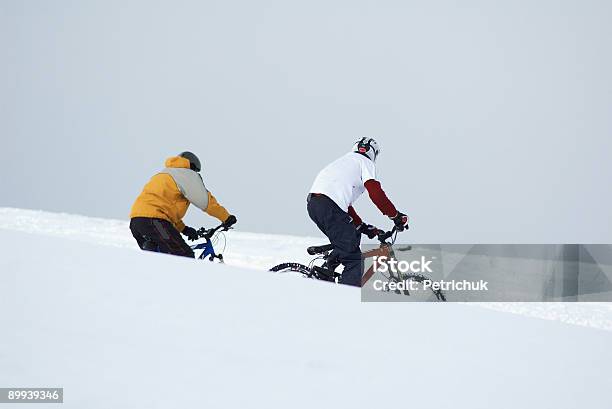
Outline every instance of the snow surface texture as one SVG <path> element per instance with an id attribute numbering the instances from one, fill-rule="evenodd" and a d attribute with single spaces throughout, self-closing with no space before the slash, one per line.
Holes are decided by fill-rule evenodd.
<path id="1" fill-rule="evenodd" d="M 13 208 L 0 208 L 0 229 L 19 231 L 48 236 L 68 238 L 72 240 L 139 250 L 129 230 L 127 221 L 87 217 L 83 216 Z M 308 264 L 311 259 L 304 250 L 311 245 L 325 243 L 325 238 L 303 237 L 280 235 L 268 235 L 231 231 L 226 233 L 227 244 L 224 254 L 227 265 L 266 270 L 279 262 L 292 261 Z M 523 315 L 612 331 L 612 303 L 501 303 L 476 303 L 470 304 L 499 311 L 504 311 Z"/>
<path id="2" fill-rule="evenodd" d="M 52 218 L 65 221 L 76 234 L 35 234 L 0 228 L 0 240 L 3 250 L 0 260 L 0 328 L 0 385 L 10 387 L 42 386 L 63 387 L 65 408 L 289 408 L 369 408 L 378 407 L 493 408 L 609 408 L 609 395 L 612 333 L 606 331 L 492 311 L 463 304 L 409 303 L 360 303 L 358 289 L 283 275 L 98 244 L 95 237 L 111 241 L 108 233 L 126 223 L 104 221 L 90 231 L 86 225 L 96 220 L 34 212 L 14 225 L 27 227 L 27 217 L 36 217 L 40 229 L 52 229 Z M 6 215 L 29 214 L 15 211 L 2 211 Z M 268 248 L 260 237 L 259 248 Z M 70 240 L 60 235 L 82 238 Z"/>

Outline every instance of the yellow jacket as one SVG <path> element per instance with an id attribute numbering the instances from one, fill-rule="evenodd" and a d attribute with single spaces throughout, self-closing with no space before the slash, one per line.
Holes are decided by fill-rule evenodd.
<path id="1" fill-rule="evenodd" d="M 223 222 L 228 218 L 229 214 L 227 210 L 217 202 L 215 198 L 206 188 L 200 174 L 190 169 L 189 161 L 182 157 L 171 157 L 166 160 L 165 164 L 166 168 L 159 173 L 152 177 L 134 203 L 131 209 L 130 218 L 140 217 L 157 218 L 170 221 L 178 231 L 182 231 L 186 225 L 181 221 L 191 203 L 207 213 Z"/>

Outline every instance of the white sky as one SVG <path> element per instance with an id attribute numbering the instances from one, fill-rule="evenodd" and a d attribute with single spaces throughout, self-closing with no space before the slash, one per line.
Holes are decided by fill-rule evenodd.
<path id="1" fill-rule="evenodd" d="M 610 189 L 612 138 L 612 3 L 604 1 L 314 1 L 302 2 L 271 1 L 0 1 L 0 135 L 2 143 L 0 206 L 14 206 L 126 219 L 135 196 L 165 158 L 182 150 L 194 150 L 203 159 L 205 181 L 221 203 L 238 216 L 240 230 L 316 235 L 317 231 L 305 212 L 305 196 L 318 169 L 348 150 L 357 136 L 376 136 L 382 147 L 378 168 L 382 185 L 397 206 L 412 217 L 413 230 L 403 238 L 414 242 L 511 243 L 554 242 L 612 242 L 612 196 Z M 390 226 L 365 196 L 355 206 L 367 221 L 385 227 Z M 187 221 L 196 226 L 215 222 L 191 209 Z"/>

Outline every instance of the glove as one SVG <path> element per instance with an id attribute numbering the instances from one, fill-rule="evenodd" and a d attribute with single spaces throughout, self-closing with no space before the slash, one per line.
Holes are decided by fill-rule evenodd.
<path id="1" fill-rule="evenodd" d="M 364 223 L 362 223 L 357 227 L 357 231 L 362 234 L 366 235 L 368 238 L 372 239 L 376 237 L 381 231 L 381 230 L 372 225 Z"/>
<path id="2" fill-rule="evenodd" d="M 398 231 L 403 231 L 404 229 L 408 229 L 408 216 L 398 211 L 397 215 L 396 216 L 391 218 L 394 223 L 397 230 Z"/>
<path id="3" fill-rule="evenodd" d="M 182 234 L 186 236 L 187 236 L 190 241 L 194 241 L 198 239 L 199 237 L 197 231 L 193 228 L 188 226 L 184 226 L 186 227 L 182 230 Z"/>
<path id="4" fill-rule="evenodd" d="M 223 223 L 223 227 L 227 229 L 228 228 L 235 224 L 237 221 L 236 217 L 234 215 L 230 215 Z"/>

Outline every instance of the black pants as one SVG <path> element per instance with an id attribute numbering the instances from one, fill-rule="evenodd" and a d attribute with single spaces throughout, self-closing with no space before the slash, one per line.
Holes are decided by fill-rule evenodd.
<path id="1" fill-rule="evenodd" d="M 136 217 L 131 219 L 130 224 L 130 229 L 140 248 L 144 250 L 152 251 L 194 258 L 194 253 L 190 246 L 185 242 L 180 233 L 169 221 L 155 218 Z"/>
<path id="2" fill-rule="evenodd" d="M 361 280 L 363 268 L 363 261 L 361 256 L 360 243 L 360 235 L 353 224 L 349 215 L 337 206 L 335 202 L 323 195 L 308 195 L 307 208 L 310 217 L 324 234 L 328 237 L 331 243 L 334 247 L 332 254 L 336 255 L 338 259 L 344 266 L 344 270 L 340 282 L 344 284 L 356 286 L 361 286 Z"/>

